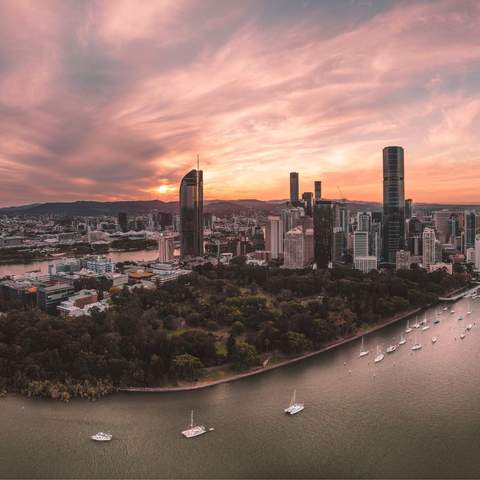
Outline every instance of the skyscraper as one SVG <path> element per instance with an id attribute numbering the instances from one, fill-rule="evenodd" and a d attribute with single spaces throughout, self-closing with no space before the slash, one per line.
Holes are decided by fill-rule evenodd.
<path id="1" fill-rule="evenodd" d="M 284 225 L 281 217 L 277 215 L 273 215 L 268 217 L 268 223 L 266 229 L 265 247 L 267 251 L 269 251 L 272 259 L 278 259 L 283 253 Z"/>
<path id="2" fill-rule="evenodd" d="M 436 262 L 436 237 L 435 230 L 428 227 L 424 229 L 422 237 L 423 239 L 423 267 L 428 270 L 430 266 Z"/>
<path id="3" fill-rule="evenodd" d="M 164 263 L 171 262 L 174 258 L 174 239 L 173 235 L 161 233 L 158 239 L 159 262 Z"/>
<path id="4" fill-rule="evenodd" d="M 366 231 L 355 231 L 353 238 L 353 253 L 354 259 L 358 257 L 365 257 L 369 256 L 370 252 L 369 243 L 369 233 Z"/>
<path id="5" fill-rule="evenodd" d="M 388 263 L 395 264 L 396 258 L 396 251 L 403 249 L 405 229 L 405 208 L 404 185 L 404 151 L 402 147 L 394 146 L 390 146 L 383 149 L 383 251 L 383 260 Z"/>
<path id="6" fill-rule="evenodd" d="M 412 217 L 413 213 L 413 200 L 411 199 L 406 199 L 405 202 L 405 216 L 406 220 L 410 219 Z"/>
<path id="7" fill-rule="evenodd" d="M 314 196 L 315 200 L 320 200 L 322 197 L 322 182 L 320 181 L 315 181 L 314 184 Z"/>
<path id="8" fill-rule="evenodd" d="M 128 229 L 128 218 L 127 213 L 123 212 L 119 212 L 118 215 L 118 224 L 121 231 L 125 233 Z"/>
<path id="9" fill-rule="evenodd" d="M 441 210 L 433 212 L 433 219 L 436 230 L 438 234 L 439 241 L 443 244 L 448 243 L 450 236 L 450 227 L 449 222 L 452 212 L 448 210 L 444 209 L 445 210 Z"/>
<path id="10" fill-rule="evenodd" d="M 366 232 L 370 232 L 371 228 L 372 219 L 371 214 L 370 212 L 357 212 L 357 231 Z"/>
<path id="11" fill-rule="evenodd" d="M 202 256 L 204 252 L 203 241 L 203 171 L 193 169 L 183 177 L 180 186 L 180 223 L 181 245 L 181 256 Z"/>
<path id="12" fill-rule="evenodd" d="M 332 260 L 333 227 L 333 210 L 331 201 L 320 200 L 315 202 L 313 211 L 314 227 L 314 249 L 315 261 L 318 268 L 328 268 Z"/>
<path id="13" fill-rule="evenodd" d="M 476 216 L 475 212 L 471 211 L 465 211 L 464 218 L 464 251 L 475 246 L 476 222 Z"/>
<path id="14" fill-rule="evenodd" d="M 302 195 L 302 199 L 304 204 L 305 212 L 306 215 L 311 217 L 312 215 L 313 201 L 313 194 L 310 192 L 304 192 Z"/>
<path id="15" fill-rule="evenodd" d="M 290 175 L 290 203 L 294 206 L 298 205 L 299 197 L 299 174 L 296 172 L 291 172 Z"/>
<path id="16" fill-rule="evenodd" d="M 295 228 L 286 233 L 284 241 L 284 267 L 291 269 L 302 269 L 305 265 L 305 242 L 304 233 L 301 227 L 295 227 Z"/>

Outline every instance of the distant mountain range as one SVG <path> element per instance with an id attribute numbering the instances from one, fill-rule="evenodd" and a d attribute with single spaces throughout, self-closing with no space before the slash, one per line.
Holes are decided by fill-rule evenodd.
<path id="1" fill-rule="evenodd" d="M 124 201 L 108 202 L 86 201 L 38 203 L 20 206 L 0 208 L 0 215 L 23 215 L 32 216 L 47 215 L 70 216 L 116 216 L 120 212 L 125 212 L 130 215 L 141 215 L 156 210 L 167 213 L 178 214 L 179 206 L 178 201 L 172 202 L 165 202 L 158 200 L 150 200 L 148 201 Z M 227 200 L 216 199 L 205 201 L 204 210 L 215 215 L 228 215 L 234 213 L 246 213 L 254 211 L 266 213 L 278 213 L 285 205 L 288 200 L 274 200 L 264 201 L 253 199 Z M 446 208 L 454 210 L 478 209 L 480 204 L 440 204 L 416 203 L 414 208 L 431 211 Z M 373 211 L 381 210 L 382 206 L 379 202 L 352 201 L 346 200 L 352 213 L 360 210 Z"/>

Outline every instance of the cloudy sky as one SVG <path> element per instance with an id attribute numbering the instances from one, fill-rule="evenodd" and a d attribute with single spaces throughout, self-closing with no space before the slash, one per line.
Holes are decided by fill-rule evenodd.
<path id="1" fill-rule="evenodd" d="M 325 196 L 338 197 L 337 185 L 348 199 L 381 200 L 381 151 L 384 145 L 403 145 L 406 153 L 406 194 L 420 201 L 480 202 L 480 5 L 479 1 L 295 0 L 59 0 L 0 0 L 0 206 L 42 201 L 148 199 L 176 200 L 179 178 L 194 165 L 197 151 L 201 156 L 207 198 L 246 198 L 275 199 L 288 197 L 288 172 L 300 171 L 301 191 L 312 191 L 314 179 L 324 180 Z"/>

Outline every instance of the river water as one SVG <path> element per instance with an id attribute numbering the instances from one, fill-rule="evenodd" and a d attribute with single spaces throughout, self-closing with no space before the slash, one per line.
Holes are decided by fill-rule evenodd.
<path id="1" fill-rule="evenodd" d="M 66 257 L 61 257 L 55 259 L 39 261 L 28 263 L 21 263 L 0 265 L 0 278 L 7 275 L 21 275 L 27 272 L 38 270 L 47 274 L 49 265 L 64 261 Z M 158 259 L 158 251 L 155 249 L 151 250 L 146 250 L 119 252 L 111 252 L 106 255 L 111 258 L 113 262 L 136 261 L 152 261 Z"/>
<path id="2" fill-rule="evenodd" d="M 407 336 L 408 342 L 378 364 L 373 364 L 374 351 L 378 342 L 384 349 L 406 329 L 403 321 L 367 336 L 365 341 L 371 355 L 358 358 L 360 342 L 356 341 L 310 359 L 243 380 L 198 391 L 163 394 L 118 394 L 95 403 L 76 401 L 66 404 L 8 396 L 0 401 L 0 477 L 113 478 L 175 477 L 180 478 L 352 478 L 365 477 L 388 478 L 480 478 L 480 457 L 477 453 L 480 433 L 480 304 L 471 301 L 473 315 L 467 316 L 468 300 L 455 303 L 456 314 L 441 311 L 441 324 L 433 326 L 436 309 L 428 311 L 431 327 L 428 331 L 415 330 Z M 188 441 L 179 433 L 188 425 L 190 408 L 195 408 L 196 421 L 215 427 L 215 431 Z M 305 410 L 292 418 L 283 414 L 293 390 L 297 389 L 297 400 L 305 402 Z M 90 441 L 89 436 L 98 431 L 109 431 L 115 436 L 111 443 L 100 444 Z M 469 322 L 476 323 L 463 341 L 458 336 Z M 423 346 L 423 350 L 412 352 L 415 333 Z M 435 345 L 430 341 L 433 335 L 439 338 Z"/>

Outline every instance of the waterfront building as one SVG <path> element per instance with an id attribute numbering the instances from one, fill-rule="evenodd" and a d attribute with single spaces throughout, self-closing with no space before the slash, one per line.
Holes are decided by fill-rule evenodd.
<path id="1" fill-rule="evenodd" d="M 333 210 L 331 201 L 323 200 L 315 201 L 313 212 L 314 226 L 314 251 L 315 261 L 318 268 L 330 268 L 332 261 L 333 226 Z"/>
<path id="2" fill-rule="evenodd" d="M 299 226 L 286 233 L 284 241 L 284 267 L 291 269 L 302 269 L 305 265 L 305 247 L 304 232 Z"/>
<path id="3" fill-rule="evenodd" d="M 115 268 L 115 264 L 109 257 L 103 256 L 89 256 L 81 259 L 81 264 L 83 268 L 90 271 L 100 275 L 107 273 L 113 272 Z"/>
<path id="4" fill-rule="evenodd" d="M 184 176 L 180 185 L 180 230 L 181 234 L 180 241 L 180 249 L 182 257 L 196 257 L 203 256 L 204 252 L 203 225 L 203 171 L 199 170 L 193 169 Z"/>
<path id="5" fill-rule="evenodd" d="M 320 181 L 315 181 L 314 184 L 314 200 L 321 200 L 322 196 L 322 182 Z"/>
<path id="6" fill-rule="evenodd" d="M 475 270 L 480 271 L 480 235 L 477 234 L 476 236 L 475 243 Z"/>
<path id="7" fill-rule="evenodd" d="M 396 251 L 402 249 L 404 244 L 405 226 L 405 208 L 404 185 L 404 151 L 402 147 L 396 146 L 391 146 L 383 148 L 383 260 L 388 263 L 395 264 L 396 256 Z"/>
<path id="8" fill-rule="evenodd" d="M 277 215 L 273 216 L 268 216 L 268 223 L 266 229 L 266 238 L 265 242 L 266 246 L 266 250 L 270 252 L 271 259 L 277 259 L 283 255 L 283 242 L 284 234 L 282 218 Z"/>
<path id="9" fill-rule="evenodd" d="M 167 234 L 160 234 L 158 240 L 159 262 L 165 263 L 166 262 L 170 262 L 174 260 L 174 239 L 173 235 Z"/>
<path id="10" fill-rule="evenodd" d="M 436 262 L 436 237 L 435 230 L 427 226 L 424 230 L 422 237 L 423 241 L 423 267 L 428 270 L 429 266 Z"/>
<path id="11" fill-rule="evenodd" d="M 290 201 L 291 205 L 295 206 L 298 204 L 299 200 L 299 176 L 298 172 L 291 172 L 290 175 Z"/>

